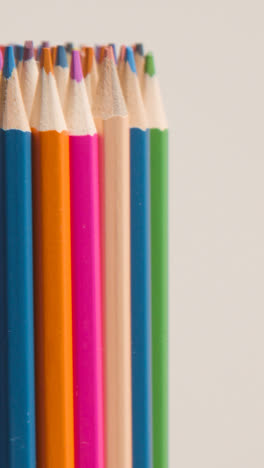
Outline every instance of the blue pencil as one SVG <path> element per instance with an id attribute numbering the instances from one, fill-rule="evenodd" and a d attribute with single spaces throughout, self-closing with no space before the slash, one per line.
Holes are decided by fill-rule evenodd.
<path id="1" fill-rule="evenodd" d="M 132 403 L 133 439 L 133 468 L 152 468 L 152 457 L 151 376 L 151 339 L 150 274 L 150 176 L 149 153 L 149 138 L 144 107 L 137 75 L 132 48 L 126 48 L 124 71 L 122 85 L 130 120 L 130 140 L 131 206 L 131 294 L 132 334 Z"/>
<path id="2" fill-rule="evenodd" d="M 3 320 L 1 332 L 4 338 L 1 345 L 7 368 L 0 372 L 7 372 L 7 378 L 5 382 L 5 388 L 1 387 L 2 393 L 1 399 L 7 411 L 6 418 L 0 418 L 2 445 L 6 450 L 0 452 L 0 466 L 4 468 L 35 468 L 35 407 L 34 384 L 33 293 L 32 240 L 32 204 L 31 181 L 31 135 L 21 95 L 14 58 L 13 47 L 6 47 L 2 80 L 2 87 L 4 99 L 1 118 L 1 154 L 2 168 L 0 176 L 4 194 L 2 207 L 4 224 L 4 229 L 0 235 L 2 247 L 5 253 L 1 275 L 5 301 L 5 305 L 1 312 Z"/>
<path id="3" fill-rule="evenodd" d="M 5 205 L 4 174 L 5 170 L 3 148 L 3 133 L 0 129 L 0 416 L 0 466 L 8 467 L 8 434 L 7 430 L 8 426 L 7 397 L 8 392 L 6 383 L 8 378 L 7 369 L 7 330 L 6 301 L 5 262 Z"/>

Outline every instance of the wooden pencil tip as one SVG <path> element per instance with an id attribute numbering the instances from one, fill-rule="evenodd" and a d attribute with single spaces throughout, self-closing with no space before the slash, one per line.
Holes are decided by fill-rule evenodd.
<path id="1" fill-rule="evenodd" d="M 24 44 L 24 47 L 33 47 L 34 49 L 34 44 L 32 40 L 26 40 Z"/>
<path id="2" fill-rule="evenodd" d="M 119 62 L 123 62 L 125 59 L 126 51 L 126 47 L 125 45 L 121 45 L 120 50 L 119 58 Z"/>
<path id="3" fill-rule="evenodd" d="M 145 61 L 145 73 L 149 75 L 151 77 L 155 75 L 156 74 L 155 67 L 154 58 L 152 53 L 148 53 L 146 56 Z"/>
<path id="4" fill-rule="evenodd" d="M 62 68 L 66 68 L 68 67 L 68 63 L 67 58 L 65 47 L 62 45 L 58 45 L 60 46 L 57 46 L 56 60 L 55 64 L 57 65 L 55 66 L 61 66 Z"/>
<path id="5" fill-rule="evenodd" d="M 99 59 L 101 46 L 97 45 L 94 46 L 95 54 L 95 55 L 97 63 L 99 63 Z"/>
<path id="6" fill-rule="evenodd" d="M 99 57 L 98 63 L 101 64 L 103 60 L 106 55 L 105 56 L 105 51 L 107 48 L 107 46 L 100 46 Z"/>
<path id="7" fill-rule="evenodd" d="M 0 45 L 0 48 L 2 52 L 3 57 L 4 57 L 5 51 L 6 46 L 2 45 Z"/>
<path id="8" fill-rule="evenodd" d="M 142 43 L 137 43 L 136 45 L 135 43 L 134 50 L 135 52 L 142 56 L 144 56 L 144 47 Z"/>
<path id="9" fill-rule="evenodd" d="M 71 54 L 74 47 L 74 46 L 73 42 L 69 42 L 65 43 L 65 49 L 67 53 Z"/>
<path id="10" fill-rule="evenodd" d="M 34 52 L 33 41 L 25 41 L 24 50 L 23 60 L 26 61 L 32 59 L 34 55 Z"/>
<path id="11" fill-rule="evenodd" d="M 70 73 L 71 79 L 75 80 L 75 81 L 79 82 L 82 80 L 83 76 L 81 62 L 80 54 L 79 50 L 73 50 L 72 52 L 72 56 Z"/>
<path id="12" fill-rule="evenodd" d="M 109 46 L 112 47 L 114 56 L 115 63 L 117 64 L 117 56 L 116 45 L 114 43 L 110 43 Z"/>
<path id="13" fill-rule="evenodd" d="M 134 56 L 133 49 L 130 47 L 126 47 L 125 52 L 125 61 L 128 62 L 132 71 L 132 72 L 136 73 L 136 68 Z"/>
<path id="14" fill-rule="evenodd" d="M 44 48 L 49 48 L 50 46 L 50 42 L 48 41 L 42 41 L 41 47 Z"/>
<path id="15" fill-rule="evenodd" d="M 104 57 L 109 59 L 113 61 L 114 63 L 114 57 L 113 50 L 111 46 L 107 46 L 105 47 L 104 48 Z"/>
<path id="16" fill-rule="evenodd" d="M 0 50 L 0 71 L 2 71 L 3 67 L 3 56 L 1 48 Z"/>
<path id="17" fill-rule="evenodd" d="M 84 54 L 84 58 L 83 73 L 85 77 L 91 72 L 93 64 L 94 58 L 94 49 L 91 47 L 85 47 Z"/>
<path id="18" fill-rule="evenodd" d="M 53 46 L 51 47 L 51 51 L 52 63 L 53 67 L 55 66 L 57 51 L 57 46 Z"/>
<path id="19" fill-rule="evenodd" d="M 52 61 L 51 56 L 51 52 L 50 48 L 47 48 L 43 47 L 41 53 L 40 67 L 41 69 L 44 68 L 44 69 L 47 74 L 49 73 L 53 73 Z"/>
<path id="20" fill-rule="evenodd" d="M 7 46 L 5 49 L 4 63 L 3 68 L 3 76 L 8 79 L 12 74 L 13 70 L 15 67 L 15 61 L 13 47 L 11 46 Z"/>
<path id="21" fill-rule="evenodd" d="M 38 45 L 36 56 L 36 60 L 39 61 L 40 61 L 42 47 L 41 44 L 39 47 Z"/>
<path id="22" fill-rule="evenodd" d="M 14 46 L 15 59 L 17 64 L 23 60 L 24 49 L 23 45 L 22 45 L 19 44 Z"/>

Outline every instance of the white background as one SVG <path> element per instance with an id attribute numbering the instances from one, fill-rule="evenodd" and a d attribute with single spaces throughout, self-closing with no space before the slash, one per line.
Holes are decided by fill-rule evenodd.
<path id="1" fill-rule="evenodd" d="M 264 131 L 264 7 L 263 0 L 189 0 L 114 2 L 98 1 L 92 5 L 87 1 L 46 1 L 41 6 L 40 2 L 15 0 L 1 4 L 0 42 L 50 39 L 54 44 L 68 39 L 89 44 L 111 42 L 130 44 L 135 41 L 143 41 L 154 53 L 170 126 L 170 468 L 264 468 L 263 438 L 264 434 L 264 143 L 263 139 Z"/>

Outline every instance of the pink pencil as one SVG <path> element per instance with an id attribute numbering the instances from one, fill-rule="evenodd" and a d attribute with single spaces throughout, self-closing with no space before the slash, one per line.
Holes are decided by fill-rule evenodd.
<path id="1" fill-rule="evenodd" d="M 65 103 L 65 115 L 70 135 L 70 171 L 71 195 L 72 270 L 73 330 L 74 399 L 75 435 L 75 468 L 104 468 L 103 417 L 102 354 L 101 279 L 100 254 L 99 190 L 98 183 L 98 138 L 92 116 L 83 78 L 79 51 L 73 50 L 72 55 L 70 78 Z"/>

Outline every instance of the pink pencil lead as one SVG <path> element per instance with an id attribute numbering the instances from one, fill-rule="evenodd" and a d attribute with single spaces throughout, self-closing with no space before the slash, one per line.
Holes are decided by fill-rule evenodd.
<path id="1" fill-rule="evenodd" d="M 73 79 L 78 82 L 79 82 L 83 79 L 83 75 L 81 61 L 80 54 L 79 50 L 73 50 L 72 52 L 72 56 L 70 73 L 71 79 Z"/>

